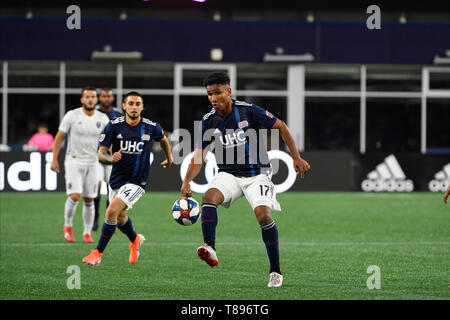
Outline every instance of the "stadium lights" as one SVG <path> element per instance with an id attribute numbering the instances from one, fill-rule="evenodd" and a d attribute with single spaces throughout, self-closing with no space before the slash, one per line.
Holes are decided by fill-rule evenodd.
<path id="1" fill-rule="evenodd" d="M 221 61 L 223 58 L 223 50 L 220 48 L 212 48 L 210 52 L 210 56 L 211 60 L 216 61 Z"/>
<path id="2" fill-rule="evenodd" d="M 406 17 L 404 13 L 401 13 L 399 17 L 399 23 L 402 24 L 406 24 L 407 22 L 407 21 Z"/>
<path id="3" fill-rule="evenodd" d="M 437 65 L 440 64 L 450 64 L 450 51 L 448 48 L 445 53 L 446 55 L 445 57 L 441 57 L 437 55 L 435 55 L 433 60 L 433 64 Z"/>
<path id="4" fill-rule="evenodd" d="M 301 54 L 273 54 L 265 53 L 263 59 L 264 62 L 310 62 L 314 61 L 314 57 L 313 55 L 309 53 Z"/>
<path id="5" fill-rule="evenodd" d="M 134 60 L 141 60 L 143 55 L 142 56 L 142 52 L 137 51 L 123 52 L 118 51 L 114 52 L 112 51 L 112 47 L 109 45 L 105 45 L 103 51 L 93 51 L 91 55 L 91 60 L 129 60 L 127 61 Z"/>
<path id="6" fill-rule="evenodd" d="M 26 19 L 32 19 L 34 15 L 33 16 L 33 12 L 30 8 L 26 13 Z"/>
<path id="7" fill-rule="evenodd" d="M 125 10 L 124 10 L 120 13 L 119 18 L 121 20 L 126 20 L 128 18 L 127 14 Z"/>
<path id="8" fill-rule="evenodd" d="M 220 21 L 222 19 L 221 14 L 221 13 L 217 11 L 215 12 L 214 12 L 213 16 L 213 20 L 216 21 Z"/>
<path id="9" fill-rule="evenodd" d="M 441 57 L 437 55 L 436 54 L 433 60 L 433 64 L 438 65 L 438 64 L 440 65 L 445 64 L 447 64 L 445 65 L 450 64 L 450 56 L 446 57 Z"/>

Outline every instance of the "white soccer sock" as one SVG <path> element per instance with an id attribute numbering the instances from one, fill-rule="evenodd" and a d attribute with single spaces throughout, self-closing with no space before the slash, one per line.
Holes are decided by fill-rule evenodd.
<path id="1" fill-rule="evenodd" d="M 94 202 L 84 202 L 83 205 L 83 212 L 84 230 L 83 234 L 91 234 L 92 227 L 94 222 L 95 212 L 95 207 Z"/>
<path id="2" fill-rule="evenodd" d="M 78 202 L 79 201 L 75 202 L 69 197 L 68 197 L 65 203 L 64 214 L 65 224 L 63 224 L 67 227 L 72 227 L 72 223 L 78 204 Z"/>

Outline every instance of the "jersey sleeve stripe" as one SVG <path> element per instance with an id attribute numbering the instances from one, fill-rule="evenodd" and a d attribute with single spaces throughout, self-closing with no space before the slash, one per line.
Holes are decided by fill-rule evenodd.
<path id="1" fill-rule="evenodd" d="M 271 129 L 273 129 L 275 125 L 278 121 L 278 118 L 276 118 L 276 120 L 272 126 Z"/>

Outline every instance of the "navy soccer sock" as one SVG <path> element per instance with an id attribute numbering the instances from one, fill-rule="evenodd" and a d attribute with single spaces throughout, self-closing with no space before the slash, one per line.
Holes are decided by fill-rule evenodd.
<path id="1" fill-rule="evenodd" d="M 207 203 L 203 203 L 202 206 L 201 220 L 202 224 L 202 230 L 204 242 L 209 245 L 215 250 L 215 241 L 216 227 L 218 222 L 217 211 L 217 207 L 215 204 Z"/>
<path id="2" fill-rule="evenodd" d="M 95 218 L 98 219 L 99 215 L 99 207 L 101 199 L 101 194 L 99 193 L 97 197 L 94 199 L 95 213 Z"/>
<path id="3" fill-rule="evenodd" d="M 101 233 L 96 249 L 100 252 L 102 253 L 105 249 L 110 239 L 113 235 L 116 229 L 117 225 L 117 221 L 108 221 L 107 219 L 103 225 Z"/>
<path id="4" fill-rule="evenodd" d="M 279 250 L 278 233 L 277 228 L 273 220 L 271 223 L 265 226 L 261 226 L 262 233 L 262 237 L 265 244 L 270 264 L 270 272 L 276 272 L 281 274 L 279 259 Z"/>
<path id="5" fill-rule="evenodd" d="M 130 241 L 133 242 L 136 238 L 136 233 L 133 227 L 131 219 L 127 215 L 127 220 L 124 224 L 120 225 L 118 225 L 119 230 L 125 234 L 126 234 Z"/>

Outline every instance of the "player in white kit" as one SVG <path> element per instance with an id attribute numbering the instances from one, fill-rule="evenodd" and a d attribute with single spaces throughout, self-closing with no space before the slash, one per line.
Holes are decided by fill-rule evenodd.
<path id="1" fill-rule="evenodd" d="M 97 157 L 98 139 L 102 131 L 109 121 L 109 119 L 105 114 L 94 110 L 97 103 L 97 95 L 96 88 L 91 87 L 87 87 L 82 90 L 81 100 L 82 106 L 67 112 L 61 122 L 54 142 L 53 151 L 53 160 L 51 165 L 51 169 L 59 174 L 60 171 L 58 158 L 63 140 L 67 137 L 66 153 L 64 162 L 67 199 L 65 204 L 64 215 L 64 228 L 63 232 L 65 240 L 69 242 L 75 242 L 72 225 L 74 215 L 76 211 L 80 198 L 83 197 L 83 218 L 84 224 L 83 241 L 87 243 L 93 242 L 91 232 L 94 220 L 94 199 L 97 195 L 99 171 L 100 167 Z"/>

